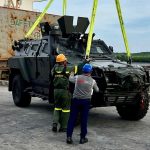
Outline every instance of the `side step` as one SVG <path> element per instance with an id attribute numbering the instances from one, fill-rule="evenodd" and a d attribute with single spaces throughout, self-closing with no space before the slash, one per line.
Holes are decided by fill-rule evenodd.
<path id="1" fill-rule="evenodd" d="M 48 96 L 44 96 L 44 95 L 32 92 L 28 92 L 32 97 L 36 97 L 40 98 L 44 100 L 48 100 Z"/>
<path id="2" fill-rule="evenodd" d="M 38 93 L 36 93 L 32 91 L 32 87 L 29 87 L 27 88 L 23 91 L 28 93 L 33 97 L 38 97 L 44 100 L 48 100 L 48 96 L 43 95 Z"/>

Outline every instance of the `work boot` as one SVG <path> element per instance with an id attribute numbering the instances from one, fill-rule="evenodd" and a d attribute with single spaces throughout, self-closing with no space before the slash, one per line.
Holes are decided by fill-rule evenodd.
<path id="1" fill-rule="evenodd" d="M 65 128 L 61 128 L 60 127 L 59 132 L 66 132 L 68 130 Z"/>
<path id="2" fill-rule="evenodd" d="M 57 132 L 57 123 L 53 123 L 52 130 L 53 132 Z"/>
<path id="3" fill-rule="evenodd" d="M 72 144 L 73 142 L 71 137 L 67 137 L 66 142 L 68 144 Z"/>
<path id="4" fill-rule="evenodd" d="M 86 138 L 81 138 L 80 140 L 80 144 L 83 144 L 88 142 L 88 138 L 84 137 Z"/>

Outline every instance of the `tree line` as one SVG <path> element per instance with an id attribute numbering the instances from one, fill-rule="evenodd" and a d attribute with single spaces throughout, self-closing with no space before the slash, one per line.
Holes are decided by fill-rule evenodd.
<path id="1" fill-rule="evenodd" d="M 139 53 L 133 53 L 131 54 L 132 58 L 132 61 L 135 62 L 150 62 L 150 52 L 143 52 Z M 127 57 L 126 53 L 116 53 L 117 60 L 118 59 L 122 61 L 127 61 Z"/>

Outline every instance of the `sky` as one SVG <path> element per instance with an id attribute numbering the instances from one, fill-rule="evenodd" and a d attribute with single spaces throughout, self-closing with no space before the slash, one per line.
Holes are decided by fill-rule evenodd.
<path id="1" fill-rule="evenodd" d="M 129 47 L 131 51 L 131 53 L 142 52 L 150 52 L 150 0 L 120 0 L 122 11 L 123 18 L 128 39 Z M 109 46 L 113 46 L 114 50 L 114 52 L 125 52 L 125 48 L 121 31 L 117 13 L 115 2 L 115 0 L 99 0 L 98 6 L 95 23 L 94 32 L 96 34 L 95 38 L 103 40 Z M 84 17 L 88 17 L 90 21 L 90 19 L 92 10 L 93 0 L 68 0 L 67 10 L 67 14 L 65 15 L 70 15 L 75 17 L 74 25 L 75 24 L 78 16 Z M 54 0 L 54 1 L 48 10 L 48 13 L 53 14 L 62 15 L 62 1 L 64 0 Z M 46 5 L 48 1 L 48 0 L 47 1 L 34 3 L 34 9 L 39 10 L 37 11 L 42 11 Z"/>

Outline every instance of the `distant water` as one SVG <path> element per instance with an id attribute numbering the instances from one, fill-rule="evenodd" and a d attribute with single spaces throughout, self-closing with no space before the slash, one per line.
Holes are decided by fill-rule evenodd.
<path id="1" fill-rule="evenodd" d="M 142 66 L 150 66 L 150 63 L 148 62 L 135 62 L 131 63 L 134 64 Z"/>

